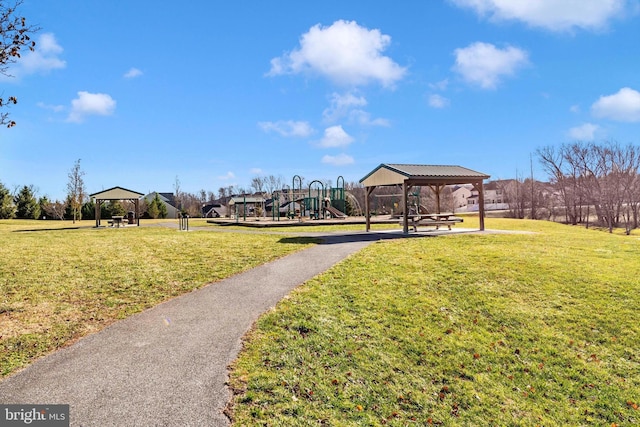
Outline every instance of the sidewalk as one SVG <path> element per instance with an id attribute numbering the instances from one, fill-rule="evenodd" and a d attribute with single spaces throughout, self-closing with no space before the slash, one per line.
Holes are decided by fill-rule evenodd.
<path id="1" fill-rule="evenodd" d="M 228 365 L 236 358 L 241 346 L 241 338 L 261 314 L 272 307 L 295 287 L 321 273 L 351 254 L 380 239 L 400 237 L 382 233 L 354 233 L 327 237 L 325 242 L 174 299 L 112 325 L 38 361 L 26 369 L 0 382 L 0 402 L 7 404 L 70 404 L 71 426 L 225 426 L 230 423 L 222 412 L 230 397 L 230 392 L 226 386 Z"/>

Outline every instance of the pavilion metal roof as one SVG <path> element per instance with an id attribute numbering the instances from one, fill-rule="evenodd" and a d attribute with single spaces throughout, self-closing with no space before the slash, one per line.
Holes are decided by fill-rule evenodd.
<path id="1" fill-rule="evenodd" d="M 121 187 L 117 186 L 100 192 L 94 193 L 89 195 L 89 197 L 101 200 L 129 200 L 138 199 L 143 196 L 143 194 Z"/>
<path id="2" fill-rule="evenodd" d="M 430 165 L 408 164 L 381 164 L 366 176 L 359 181 L 366 186 L 391 185 L 400 184 L 405 181 L 410 181 L 421 182 L 427 184 L 454 184 L 469 183 L 477 181 L 481 181 L 490 177 L 489 175 L 463 167 L 455 165 Z"/>

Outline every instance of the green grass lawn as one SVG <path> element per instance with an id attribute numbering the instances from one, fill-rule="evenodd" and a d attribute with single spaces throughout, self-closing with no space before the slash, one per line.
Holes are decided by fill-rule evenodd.
<path id="1" fill-rule="evenodd" d="M 236 425 L 306 426 L 311 425 L 434 425 L 453 426 L 515 425 L 532 426 L 579 425 L 620 426 L 640 424 L 640 239 L 637 233 L 627 236 L 545 222 L 487 219 L 487 228 L 532 231 L 536 234 L 455 235 L 444 237 L 377 242 L 299 288 L 258 321 L 232 371 L 231 383 L 236 391 L 232 411 Z M 472 226 L 470 218 L 465 220 L 465 227 Z"/>
<path id="2" fill-rule="evenodd" d="M 94 229 L 94 221 L 83 221 L 73 224 L 69 221 L 30 221 L 10 220 L 0 222 L 0 350 L 0 376 L 4 376 L 31 362 L 36 358 L 63 346 L 86 334 L 97 331 L 112 322 L 151 307 L 163 301 L 300 249 L 306 245 L 281 243 L 282 236 L 228 233 L 186 232 L 160 227 L 150 227 L 111 229 Z M 61 229 L 65 227 L 85 227 L 80 229 Z"/>

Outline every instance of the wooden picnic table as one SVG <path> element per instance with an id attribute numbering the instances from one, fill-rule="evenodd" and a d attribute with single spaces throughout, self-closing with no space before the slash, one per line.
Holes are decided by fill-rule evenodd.
<path id="1" fill-rule="evenodd" d="M 123 225 L 124 216 L 112 216 L 112 222 L 114 227 L 118 227 L 118 228 L 122 225 Z"/>
<path id="2" fill-rule="evenodd" d="M 419 214 L 412 214 L 407 217 L 411 220 L 411 225 L 416 232 L 417 230 L 417 226 L 420 225 L 431 226 L 435 226 L 437 230 L 442 225 L 447 225 L 448 229 L 451 230 L 451 226 L 457 223 L 463 222 L 463 218 L 456 217 L 454 213 L 423 213 Z"/>

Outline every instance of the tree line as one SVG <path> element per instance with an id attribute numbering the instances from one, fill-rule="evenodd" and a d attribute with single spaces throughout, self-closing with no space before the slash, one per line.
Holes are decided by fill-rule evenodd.
<path id="1" fill-rule="evenodd" d="M 536 157 L 548 176 L 548 182 L 542 182 L 535 179 L 532 172 L 530 177 L 524 179 L 519 176 L 513 180 L 506 180 L 501 182 L 506 202 L 509 206 L 509 217 L 523 218 L 559 220 L 572 225 L 584 224 L 588 227 L 594 225 L 607 228 L 611 232 L 616 228 L 624 228 L 628 234 L 639 226 L 640 216 L 640 148 L 632 144 L 622 145 L 615 142 L 575 142 L 554 146 L 547 146 L 536 149 Z"/>
<path id="2" fill-rule="evenodd" d="M 633 228 L 638 228 L 640 201 L 640 178 L 638 174 L 640 167 L 640 148 L 631 144 L 624 146 L 611 142 L 602 144 L 577 142 L 562 145 L 558 148 L 549 146 L 538 149 L 537 154 L 542 165 L 548 173 L 556 196 L 561 202 L 565 212 L 567 222 L 574 224 L 585 222 L 588 224 L 593 215 L 597 224 L 608 228 L 611 233 L 614 227 L 624 227 L 628 234 Z"/>
<path id="3" fill-rule="evenodd" d="M 95 219 L 95 203 L 89 199 L 84 180 L 85 173 L 81 167 L 81 161 L 79 158 L 68 172 L 66 190 L 66 198 L 62 200 L 50 200 L 47 196 L 37 197 L 37 190 L 33 185 L 18 187 L 12 192 L 0 182 L 0 219 L 45 219 L 68 220 Z M 287 197 L 294 185 L 297 197 L 302 192 L 306 193 L 308 185 L 304 177 L 296 176 L 296 182 L 285 180 L 282 176 L 269 175 L 253 177 L 248 188 L 236 185 L 220 187 L 216 193 L 202 189 L 196 193 L 182 191 L 180 179 L 176 176 L 173 188 L 174 205 L 181 213 L 193 217 L 199 217 L 203 215 L 202 208 L 208 204 L 217 204 L 226 205 L 231 198 L 258 194 L 266 198 L 276 197 L 276 195 Z M 135 214 L 152 218 L 166 218 L 168 214 L 166 206 L 157 194 L 149 201 L 143 199 L 139 204 L 139 211 Z M 115 215 L 124 215 L 128 212 L 135 210 L 134 204 L 127 201 L 110 201 L 101 205 L 101 218 L 108 218 Z M 332 180 L 323 180 L 319 182 L 326 188 L 331 188 Z M 348 214 L 357 212 L 347 200 Z M 347 186 L 356 186 L 353 182 Z"/>

